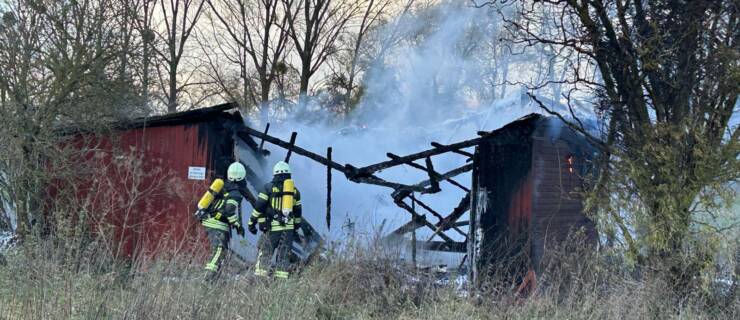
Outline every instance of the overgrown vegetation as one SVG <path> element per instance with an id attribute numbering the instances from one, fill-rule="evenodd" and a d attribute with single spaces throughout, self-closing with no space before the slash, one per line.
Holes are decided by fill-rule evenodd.
<path id="1" fill-rule="evenodd" d="M 448 17 L 445 12 L 463 8 L 462 2 L 438 1 L 243 0 L 201 1 L 104 0 L 94 1 L 0 0 L 0 197 L 0 231 L 14 227 L 22 242 L 0 267 L 0 314 L 12 318 L 344 318 L 454 319 L 459 318 L 740 318 L 737 290 L 739 269 L 737 183 L 740 176 L 740 130 L 730 122 L 738 107 L 740 16 L 738 1 L 476 1 L 486 15 L 469 15 L 471 22 Z M 492 102 L 511 92 L 507 84 L 527 82 L 508 73 L 510 66 L 538 74 L 532 91 L 552 89 L 551 100 L 572 106 L 570 116 L 540 105 L 590 136 L 603 153 L 587 202 L 602 236 L 598 253 L 565 248 L 539 275 L 539 290 L 526 300 L 512 290 L 509 277 L 500 279 L 463 298 L 452 288 L 438 288 L 408 280 L 416 273 L 372 252 L 347 253 L 312 265 L 288 282 L 260 283 L 242 269 L 215 285 L 201 282 L 201 259 L 184 254 L 152 261 L 114 259 L 120 244 L 103 222 L 93 231 L 86 219 L 104 220 L 111 212 L 129 213 L 145 194 L 152 197 L 162 186 L 142 185 L 142 177 L 155 175 L 177 194 L 176 185 L 166 168 L 142 172 L 140 156 L 116 149 L 117 160 L 105 168 L 93 160 L 114 155 L 92 152 L 92 164 L 68 145 L 69 129 L 105 133 L 113 122 L 151 113 L 158 107 L 172 111 L 196 107 L 217 97 L 238 101 L 250 116 L 262 115 L 262 121 L 296 111 L 294 106 L 311 95 L 320 110 L 343 117 L 365 102 L 365 114 L 392 111 L 398 88 L 412 86 L 429 100 L 411 100 L 406 103 L 448 107 L 469 100 Z M 402 83 L 392 70 L 420 47 L 422 53 L 443 52 L 412 64 L 418 83 Z M 448 43 L 445 27 L 465 25 L 465 42 Z M 587 111 L 601 128 L 599 136 L 578 118 Z M 427 108 L 418 113 L 457 113 L 460 109 Z M 89 190 L 117 188 L 122 183 L 128 189 L 114 194 Z M 363 100 L 366 94 L 380 91 L 384 99 Z M 50 198 L 48 192 L 89 196 Z M 444 60 L 457 61 L 442 68 L 433 65 Z M 301 15 L 324 11 L 305 22 Z M 372 80 L 371 70 L 388 76 Z M 111 204 L 101 213 L 99 202 Z M 86 177 L 106 176 L 91 182 Z"/>
<path id="2" fill-rule="evenodd" d="M 599 254 L 590 256 L 582 250 L 574 250 L 578 244 L 561 249 L 549 266 L 537 291 L 528 298 L 522 297 L 506 286 L 495 286 L 486 291 L 457 291 L 454 286 L 436 287 L 410 269 L 401 266 L 381 251 L 357 251 L 335 255 L 331 260 L 318 261 L 287 281 L 262 282 L 251 276 L 249 271 L 233 264 L 217 284 L 203 282 L 202 262 L 185 255 L 144 263 L 121 264 L 106 254 L 106 250 L 95 251 L 93 246 L 73 260 L 55 254 L 57 248 L 49 242 L 27 243 L 8 256 L 9 264 L 0 268 L 0 312 L 8 319 L 43 318 L 75 318 L 198 319 L 202 318 L 239 319 L 525 319 L 537 318 L 558 319 L 618 319 L 633 318 L 730 319 L 740 317 L 740 306 L 736 292 L 731 292 L 728 287 L 713 287 L 694 292 L 680 304 L 675 304 L 669 296 L 661 279 L 648 278 L 637 281 L 630 276 L 618 271 L 620 265 L 606 262 Z"/>
<path id="3" fill-rule="evenodd" d="M 626 257 L 644 271 L 667 277 L 672 289 L 680 294 L 691 293 L 713 265 L 720 242 L 737 240 L 736 225 L 739 214 L 731 209 L 737 195 L 736 184 L 740 178 L 740 128 L 730 121 L 737 110 L 740 87 L 740 8 L 735 0 L 661 1 L 513 1 L 497 1 L 479 2 L 501 8 L 513 5 L 519 14 L 503 18 L 514 42 L 526 47 L 546 47 L 556 53 L 551 60 L 564 70 L 564 78 L 552 82 L 569 84 L 570 88 L 560 98 L 567 102 L 570 112 L 558 111 L 532 96 L 545 111 L 559 117 L 584 134 L 600 149 L 601 155 L 588 203 L 609 246 L 624 251 Z M 601 130 L 600 135 L 584 124 L 588 121 L 574 112 L 583 94 L 593 97 L 591 106 Z"/>

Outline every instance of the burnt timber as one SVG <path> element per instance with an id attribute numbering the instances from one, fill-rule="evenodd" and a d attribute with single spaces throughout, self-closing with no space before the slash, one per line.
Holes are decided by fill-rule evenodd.
<path id="1" fill-rule="evenodd" d="M 503 245 L 493 240 L 503 238 L 510 240 L 527 236 L 526 240 L 514 245 L 514 249 L 529 256 L 528 269 L 537 270 L 544 256 L 543 248 L 546 242 L 562 240 L 570 231 L 584 229 L 591 240 L 595 234 L 593 223 L 583 215 L 581 199 L 575 192 L 582 183 L 595 149 L 581 135 L 559 123 L 557 119 L 531 114 L 490 132 L 479 132 L 476 138 L 449 144 L 431 143 L 432 148 L 408 155 L 387 154 L 388 160 L 358 168 L 350 164 L 343 165 L 331 160 L 329 151 L 325 157 L 295 145 L 295 135 L 290 142 L 269 135 L 267 128 L 262 132 L 248 127 L 236 134 L 246 136 L 252 136 L 313 160 L 327 167 L 328 180 L 332 169 L 343 173 L 350 181 L 381 186 L 392 189 L 391 195 L 396 205 L 410 214 L 411 220 L 388 234 L 387 239 L 396 238 L 423 227 L 432 230 L 432 235 L 421 244 L 420 249 L 466 253 L 465 259 L 475 280 L 484 274 L 482 268 L 493 260 L 507 258 L 495 252 L 494 247 Z M 458 204 L 446 217 L 430 206 L 416 198 L 413 194 L 433 194 L 443 191 L 442 181 L 466 192 Z M 377 176 L 377 172 L 397 166 L 407 166 L 425 172 L 429 178 L 414 184 L 407 184 L 386 180 Z M 464 165 L 443 173 L 435 171 L 432 157 L 450 153 L 464 157 Z M 473 184 L 469 188 L 452 178 L 471 171 Z M 417 212 L 417 205 L 436 218 L 436 223 L 430 222 L 426 215 Z M 449 234 L 451 230 L 464 237 L 464 241 L 455 241 Z M 577 160 L 563 168 L 566 157 Z M 328 198 L 327 205 L 327 225 L 329 220 L 330 202 Z M 457 221 L 468 213 L 469 220 Z M 443 241 L 433 241 L 436 236 Z M 461 226 L 468 226 L 466 233 Z"/>

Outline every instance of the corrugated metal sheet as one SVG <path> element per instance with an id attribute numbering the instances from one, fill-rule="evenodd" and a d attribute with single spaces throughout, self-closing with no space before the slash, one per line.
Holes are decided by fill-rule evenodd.
<path id="1" fill-rule="evenodd" d="M 206 248 L 202 233 L 191 216 L 197 195 L 206 188 L 207 180 L 188 180 L 188 171 L 190 166 L 214 168 L 213 159 L 209 159 L 208 133 L 207 124 L 199 125 L 180 125 L 133 129 L 117 133 L 111 138 L 105 137 L 102 145 L 107 147 L 113 157 L 141 157 L 141 171 L 130 173 L 134 175 L 140 175 L 141 180 L 134 182 L 137 178 L 123 179 L 111 187 L 113 193 L 131 202 L 130 210 L 126 209 L 112 213 L 109 221 L 115 227 L 114 246 L 121 246 L 116 250 L 123 256 L 163 254 L 175 253 L 179 250 L 202 250 Z M 110 168 L 112 157 L 102 158 L 99 164 Z"/>
<path id="2" fill-rule="evenodd" d="M 233 160 L 234 141 L 229 130 L 224 127 L 225 122 L 235 120 L 229 115 L 222 116 L 223 106 L 209 110 L 184 113 L 184 117 L 168 116 L 156 121 L 126 126 L 108 135 L 78 134 L 72 138 L 72 144 L 81 151 L 79 157 L 84 169 L 74 187 L 66 190 L 75 190 L 75 196 L 80 208 L 87 211 L 94 232 L 102 233 L 109 242 L 111 252 L 120 257 L 145 257 L 169 255 L 180 253 L 207 253 L 207 243 L 203 230 L 192 217 L 199 196 L 207 188 L 207 184 Z M 188 179 L 189 167 L 206 167 L 205 180 Z M 55 196 L 57 190 L 50 193 Z"/>

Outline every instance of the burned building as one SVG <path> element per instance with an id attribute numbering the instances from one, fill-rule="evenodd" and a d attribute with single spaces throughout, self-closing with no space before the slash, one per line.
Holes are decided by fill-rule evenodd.
<path id="1" fill-rule="evenodd" d="M 480 279 L 497 267 L 509 267 L 508 272 L 522 273 L 532 269 L 536 274 L 542 269 L 546 250 L 554 248 L 574 231 L 583 231 L 584 246 L 593 246 L 596 242 L 595 224 L 583 213 L 582 192 L 584 188 L 584 178 L 589 174 L 595 150 L 582 134 L 578 133 L 557 119 L 532 114 L 485 135 L 476 148 L 475 166 L 473 172 L 473 194 L 471 201 L 470 221 L 467 251 L 472 278 Z"/>
<path id="2" fill-rule="evenodd" d="M 596 242 L 595 226 L 583 212 L 581 190 L 595 152 L 584 136 L 566 126 L 559 120 L 535 114 L 528 115 L 494 131 L 479 132 L 476 138 L 449 144 L 431 142 L 432 148 L 404 156 L 388 153 L 388 160 L 362 167 L 332 161 L 330 147 L 325 156 L 295 145 L 297 132 L 292 133 L 290 141 L 285 141 L 268 134 L 269 126 L 262 130 L 251 129 L 230 103 L 221 106 L 138 120 L 120 125 L 113 134 L 92 139 L 97 145 L 86 154 L 88 159 L 110 164 L 123 150 L 144 160 L 144 171 L 166 168 L 165 176 L 149 176 L 144 182 L 149 185 L 166 179 L 177 192 L 162 193 L 163 198 L 155 202 L 145 200 L 136 203 L 130 215 L 114 211 L 109 221 L 114 227 L 115 237 L 125 255 L 166 251 L 166 243 L 182 243 L 184 239 L 197 239 L 192 246 L 205 249 L 205 240 L 191 216 L 196 201 L 210 180 L 218 176 L 232 160 L 243 161 L 249 169 L 247 178 L 253 190 L 265 181 L 265 141 L 286 150 L 286 161 L 293 153 L 311 159 L 326 167 L 327 179 L 326 224 L 331 218 L 331 172 L 338 171 L 351 181 L 390 188 L 394 203 L 410 214 L 411 220 L 388 235 L 393 240 L 422 227 L 433 232 L 412 247 L 424 250 L 457 252 L 465 256 L 462 260 L 474 281 L 484 279 L 490 267 L 509 260 L 515 255 L 521 258 L 510 272 L 540 272 L 547 251 L 575 231 L 582 230 L 588 247 Z M 423 202 L 417 195 L 438 193 L 448 186 L 462 190 L 464 195 L 455 208 L 445 214 Z M 378 176 L 378 172 L 396 166 L 407 166 L 424 172 L 428 179 L 412 184 L 389 181 Z M 316 249 L 320 239 L 308 222 L 302 231 L 304 247 L 296 245 L 293 251 L 305 258 Z M 444 172 L 435 171 L 433 158 L 443 153 L 462 157 L 460 167 Z M 461 183 L 454 177 L 472 172 L 472 186 Z M 245 257 L 251 255 L 235 245 L 236 252 Z M 123 182 L 112 187 L 126 189 Z M 242 212 L 250 210 L 243 204 Z"/>
<path id="3" fill-rule="evenodd" d="M 410 220 L 385 236 L 388 244 L 406 243 L 403 236 L 423 227 L 433 232 L 422 239 L 411 236 L 412 260 L 416 264 L 415 249 L 458 253 L 465 257 L 459 267 L 467 269 L 474 281 L 483 280 L 489 268 L 502 264 L 510 264 L 511 268 L 505 271 L 511 276 L 526 273 L 535 274 L 541 270 L 546 251 L 556 246 L 573 232 L 581 230 L 585 236 L 584 246 L 592 246 L 596 240 L 595 225 L 583 212 L 582 194 L 585 178 L 589 174 L 595 150 L 584 136 L 564 124 L 561 120 L 532 113 L 496 130 L 478 132 L 478 137 L 449 144 L 430 142 L 433 148 L 406 155 L 387 154 L 388 160 L 360 167 L 332 162 L 330 149 L 326 157 L 295 145 L 295 132 L 289 143 L 255 129 L 247 129 L 247 134 L 309 158 L 327 167 L 328 182 L 332 171 L 338 171 L 351 181 L 390 188 L 394 203 L 410 215 Z M 429 195 L 444 192 L 447 187 L 463 190 L 464 195 L 456 207 L 449 212 L 440 212 L 420 199 L 421 194 Z M 383 179 L 377 173 L 397 166 L 407 166 L 425 173 L 428 179 L 412 184 Z M 434 166 L 434 156 L 449 154 L 461 157 L 461 166 L 446 172 L 438 172 Z M 454 178 L 472 172 L 472 186 L 461 183 Z M 330 217 L 331 201 L 327 198 L 327 222 Z M 331 184 L 327 189 L 327 196 L 331 195 Z M 516 256 L 517 265 L 509 263 Z"/>
<path id="4" fill-rule="evenodd" d="M 111 131 L 104 133 L 77 132 L 70 134 L 67 143 L 75 147 L 81 173 L 73 185 L 55 185 L 50 188 L 50 196 L 73 190 L 82 209 L 91 212 L 89 223 L 95 232 L 105 234 L 113 253 L 124 258 L 149 257 L 184 251 L 205 254 L 208 247 L 203 229 L 193 217 L 197 201 L 214 178 L 223 178 L 229 163 L 240 160 L 247 168 L 247 178 L 251 193 L 241 207 L 242 221 L 246 221 L 254 200 L 254 191 L 270 179 L 270 170 L 265 157 L 267 153 L 253 138 L 239 133 L 248 128 L 236 104 L 223 104 L 212 107 L 115 123 Z M 232 251 L 247 261 L 255 254 L 253 246 L 234 239 L 230 242 Z M 320 239 L 309 224 L 305 222 L 303 235 L 311 239 L 312 249 Z M 304 253 L 300 246 L 296 246 L 297 253 Z"/>

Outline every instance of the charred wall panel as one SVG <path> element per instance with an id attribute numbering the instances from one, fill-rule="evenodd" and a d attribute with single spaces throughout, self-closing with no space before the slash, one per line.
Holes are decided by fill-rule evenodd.
<path id="1" fill-rule="evenodd" d="M 474 281 L 480 281 L 480 275 L 485 277 L 487 268 L 509 267 L 505 271 L 516 279 L 531 270 L 538 271 L 547 250 L 556 246 L 574 230 L 584 229 L 586 236 L 586 245 L 594 245 L 596 237 L 594 224 L 584 215 L 581 192 L 594 150 L 581 135 L 567 128 L 558 120 L 531 114 L 491 133 L 477 148 L 475 163 L 471 218 L 468 252 L 471 263 L 471 272 Z"/>
<path id="2" fill-rule="evenodd" d="M 584 138 L 555 120 L 546 120 L 539 125 L 537 131 L 533 136 L 533 200 L 532 247 L 533 251 L 532 262 L 536 270 L 540 271 L 547 250 L 555 250 L 562 241 L 566 240 L 571 233 L 581 229 L 585 232 L 587 241 L 584 245 L 593 245 L 595 241 L 595 227 L 593 223 L 583 212 L 583 194 L 584 180 L 593 150 Z"/>
<path id="3" fill-rule="evenodd" d="M 484 275 L 487 267 L 504 263 L 508 266 L 517 269 L 512 260 L 521 261 L 513 256 L 521 257 L 522 252 L 528 252 L 527 240 L 532 208 L 531 162 L 532 148 L 529 138 L 533 128 L 529 124 L 510 129 L 504 134 L 491 137 L 480 144 L 478 152 L 478 168 L 476 172 L 478 181 L 478 206 L 483 206 L 478 210 L 476 218 L 481 237 L 475 240 L 479 243 L 479 254 L 476 260 L 476 269 Z"/>

